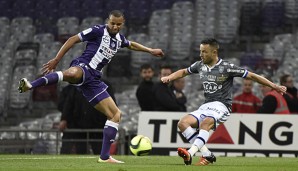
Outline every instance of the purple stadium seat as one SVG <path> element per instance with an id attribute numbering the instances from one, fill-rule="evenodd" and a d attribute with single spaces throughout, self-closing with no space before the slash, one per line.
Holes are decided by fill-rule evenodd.
<path id="1" fill-rule="evenodd" d="M 240 27 L 240 34 L 246 35 L 246 34 L 250 35 L 251 34 L 256 34 L 260 33 L 260 19 L 261 3 L 258 1 L 252 1 L 254 0 L 246 2 L 245 1 L 242 5 L 241 12 L 241 17 L 240 22 L 241 20 Z"/>
<path id="2" fill-rule="evenodd" d="M 80 9 L 81 5 L 81 1 L 79 0 L 71 0 L 73 1 L 65 0 L 61 0 L 58 6 L 59 12 L 59 17 L 76 17 L 81 18 L 81 13 L 80 15 L 81 11 Z"/>
<path id="3" fill-rule="evenodd" d="M 20 17 L 27 16 L 32 18 L 33 20 L 35 17 L 35 0 L 17 0 L 13 3 L 12 8 L 14 18 L 15 17 Z"/>
<path id="4" fill-rule="evenodd" d="M 81 12 L 81 14 L 82 18 L 91 17 L 102 17 L 104 13 L 104 1 L 102 0 L 97 1 L 91 0 L 84 0 L 84 2 L 83 0 L 80 8 Z"/>
<path id="5" fill-rule="evenodd" d="M 240 66 L 244 66 L 249 68 L 255 70 L 257 65 L 258 65 L 263 58 L 262 54 L 254 52 L 248 52 L 244 54 L 240 57 Z"/>
<path id="6" fill-rule="evenodd" d="M 130 0 L 104 0 L 105 6 L 104 16 L 101 17 L 107 18 L 110 11 L 115 10 L 119 10 L 123 12 L 125 16 L 128 11 L 128 4 L 130 4 Z"/>
<path id="7" fill-rule="evenodd" d="M 274 1 L 270 2 L 264 2 L 263 7 L 261 13 L 261 22 L 262 27 L 265 32 L 269 29 L 279 28 L 284 25 L 285 14 L 285 10 L 284 3 L 280 1 Z"/>
<path id="8" fill-rule="evenodd" d="M 153 10 L 166 9 L 170 9 L 172 7 L 173 3 L 173 1 L 169 0 L 164 1 L 156 0 L 152 0 L 151 5 L 151 9 Z"/>
<path id="9" fill-rule="evenodd" d="M 14 0 L 1 0 L 0 3 L 0 16 L 5 16 L 9 18 L 10 19 L 14 18 L 13 17 L 12 14 L 12 5 L 14 2 Z"/>
<path id="10" fill-rule="evenodd" d="M 131 4 L 130 2 L 128 9 L 128 19 L 130 24 L 139 25 L 147 25 L 148 22 L 151 15 L 151 2 L 147 0 L 131 0 Z"/>

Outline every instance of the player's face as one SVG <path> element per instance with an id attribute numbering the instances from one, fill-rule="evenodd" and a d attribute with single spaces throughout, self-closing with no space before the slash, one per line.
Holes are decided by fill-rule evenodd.
<path id="1" fill-rule="evenodd" d="M 141 77 L 146 81 L 148 81 L 152 80 L 154 73 L 152 69 L 150 68 L 146 69 L 142 69 L 141 73 Z"/>
<path id="2" fill-rule="evenodd" d="M 200 57 L 203 63 L 209 65 L 207 64 L 212 64 L 214 59 L 216 59 L 213 57 L 216 57 L 216 50 L 213 48 L 208 44 L 201 44 L 200 47 Z"/>
<path id="3" fill-rule="evenodd" d="M 113 34 L 117 34 L 122 28 L 124 24 L 125 21 L 123 17 L 116 17 L 112 15 L 111 15 L 108 20 L 107 25 L 108 23 L 108 29 L 109 33 Z"/>
<path id="4" fill-rule="evenodd" d="M 252 80 L 244 80 L 243 83 L 243 92 L 248 93 L 252 92 L 253 83 Z"/>

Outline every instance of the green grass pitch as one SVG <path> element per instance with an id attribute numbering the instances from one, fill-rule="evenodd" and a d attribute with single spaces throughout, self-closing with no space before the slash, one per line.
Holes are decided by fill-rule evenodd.
<path id="1" fill-rule="evenodd" d="M 182 159 L 175 156 L 145 156 L 141 157 L 133 156 L 113 156 L 117 159 L 125 161 L 125 164 L 117 164 L 97 163 L 97 156 L 87 155 L 0 155 L 0 171 L 193 171 L 265 171 L 298 171 L 298 158 L 275 158 L 253 157 L 217 157 L 217 161 L 215 164 L 211 164 L 207 166 L 184 166 Z M 195 156 L 193 163 L 197 162 L 198 158 Z"/>

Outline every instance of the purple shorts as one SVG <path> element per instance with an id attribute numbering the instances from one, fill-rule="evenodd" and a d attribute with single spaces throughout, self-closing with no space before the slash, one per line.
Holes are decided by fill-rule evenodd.
<path id="1" fill-rule="evenodd" d="M 75 67 L 80 67 L 83 71 L 83 75 L 82 82 L 78 84 L 72 84 L 79 87 L 78 88 L 83 92 L 83 94 L 88 101 L 94 106 L 104 99 L 110 97 L 109 93 L 106 91 L 108 87 L 105 83 L 100 80 L 101 76 L 101 72 L 97 70 L 95 70 L 91 68 L 86 64 L 82 62 L 81 62 L 77 59 L 76 59 L 72 61 L 70 65 L 72 67 L 77 66 Z"/>

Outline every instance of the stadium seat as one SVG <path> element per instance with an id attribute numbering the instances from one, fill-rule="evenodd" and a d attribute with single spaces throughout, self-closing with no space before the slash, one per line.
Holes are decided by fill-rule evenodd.
<path id="1" fill-rule="evenodd" d="M 33 19 L 35 19 L 35 0 L 15 0 L 15 1 L 12 5 L 12 15 L 15 17 L 21 17 L 25 16 L 29 17 Z"/>
<path id="2" fill-rule="evenodd" d="M 198 51 L 199 50 L 199 46 L 202 39 L 208 37 L 215 37 L 216 27 L 215 28 L 216 14 L 216 5 L 215 1 L 196 0 L 195 2 L 194 11 L 194 21 L 195 19 L 194 26 L 194 50 Z"/>
<path id="3" fill-rule="evenodd" d="M 284 25 L 285 17 L 285 7 L 283 2 L 278 0 L 265 0 L 263 3 L 262 7 L 261 16 L 261 21 L 262 31 L 265 32 L 270 32 L 275 29 L 280 28 Z"/>
<path id="4" fill-rule="evenodd" d="M 157 10 L 170 9 L 172 7 L 173 1 L 171 0 L 159 1 L 161 0 L 152 0 L 151 4 L 151 8 L 153 12 Z"/>
<path id="5" fill-rule="evenodd" d="M 11 25 L 11 35 L 10 40 L 12 40 L 17 41 L 21 43 L 27 42 L 31 42 L 33 41 L 33 37 L 35 34 L 35 30 L 36 32 L 35 26 L 31 25 L 24 25 L 20 26 L 20 25 L 15 26 Z"/>
<path id="6" fill-rule="evenodd" d="M 126 17 L 128 15 L 126 15 L 128 11 L 128 7 L 131 2 L 130 1 L 132 0 L 104 0 L 104 15 L 101 16 L 107 18 L 110 11 L 111 12 L 113 10 L 119 10 L 123 12 Z"/>
<path id="7" fill-rule="evenodd" d="M 128 25 L 131 27 L 136 27 L 142 25 L 147 25 L 152 12 L 151 9 L 151 4 L 149 1 L 145 0 L 131 0 L 129 5 L 126 17 L 128 21 Z"/>
<path id="8" fill-rule="evenodd" d="M 285 16 L 292 19 L 298 19 L 298 0 L 285 0 Z"/>
<path id="9" fill-rule="evenodd" d="M 35 77 L 36 70 L 35 66 L 31 65 L 28 66 L 24 65 L 23 66 L 19 66 L 15 67 L 13 76 L 12 77 L 12 83 L 10 89 L 10 95 L 9 100 L 10 98 L 9 108 L 16 109 L 25 109 L 30 107 L 31 103 L 30 104 L 31 98 L 31 93 L 27 93 L 21 94 L 17 91 L 18 87 L 18 83 L 20 79 L 24 77 L 28 78 L 28 80 L 33 80 Z"/>
<path id="10" fill-rule="evenodd" d="M 37 52 L 31 49 L 23 49 L 25 50 L 20 50 L 16 52 L 15 57 L 15 61 L 16 65 L 35 65 L 36 60 L 37 56 Z"/>
<path id="11" fill-rule="evenodd" d="M 58 32 L 58 36 L 69 35 L 73 35 L 78 33 L 79 31 L 79 19 L 75 17 L 61 17 L 63 18 L 59 18 L 57 22 Z"/>
<path id="12" fill-rule="evenodd" d="M 80 19 L 82 18 L 81 11 L 81 0 L 71 0 L 73 1 L 65 0 L 60 0 L 59 3 L 58 7 L 59 15 L 60 18 L 65 17 L 75 17 Z"/>
<path id="13" fill-rule="evenodd" d="M 171 11 L 172 24 L 172 28 L 173 28 L 171 32 L 172 38 L 170 45 L 170 52 L 169 57 L 172 59 L 179 60 L 183 60 L 190 56 L 191 50 L 190 52 L 193 39 L 192 34 L 193 24 L 192 26 L 193 20 L 193 3 L 188 1 L 180 1 L 182 2 L 177 2 L 173 4 Z"/>
<path id="14" fill-rule="evenodd" d="M 0 26 L 2 27 L 3 26 L 7 26 L 8 25 L 9 27 L 10 23 L 10 19 L 8 17 L 2 16 L 4 17 L 0 17 Z"/>
<path id="15" fill-rule="evenodd" d="M 10 37 L 10 25 L 1 25 L 0 23 L 0 46 L 5 46 L 5 44 L 9 41 Z"/>
<path id="16" fill-rule="evenodd" d="M 37 75 L 41 74 L 41 71 L 43 64 L 47 63 L 49 60 L 55 57 L 62 45 L 60 42 L 45 42 L 40 44 L 40 50 L 37 58 L 36 65 L 38 73 Z M 59 67 L 55 68 L 58 70 L 60 69 L 60 65 L 57 66 Z"/>
<path id="17" fill-rule="evenodd" d="M 148 53 L 145 53 L 136 51 L 132 51 L 131 54 L 131 61 L 130 65 L 132 68 L 133 75 L 134 74 L 138 74 L 140 68 L 142 64 L 151 62 L 153 59 L 152 55 Z M 143 44 L 146 46 L 151 47 L 153 46 L 152 42 L 150 42 L 149 36 L 146 34 L 140 33 L 142 34 L 132 34 L 127 37 L 128 39 L 129 40 L 130 40 L 142 43 Z"/>
<path id="18" fill-rule="evenodd" d="M 157 47 L 163 49 L 163 50 L 166 54 L 168 52 L 170 35 L 171 27 L 171 10 L 167 9 L 163 10 L 159 10 L 153 11 L 152 16 L 151 14 L 150 20 L 148 25 L 149 33 L 149 38 L 151 42 L 153 42 L 154 47 Z"/>
<path id="19" fill-rule="evenodd" d="M 82 31 L 91 27 L 95 25 L 102 24 L 104 24 L 104 22 L 102 18 L 100 17 L 87 17 L 83 19 L 80 25 L 80 30 L 78 31 Z"/>
<path id="20" fill-rule="evenodd" d="M 105 18 L 108 17 L 104 15 L 104 1 L 102 0 L 97 1 L 91 0 L 83 0 L 81 5 L 80 10 L 82 11 L 81 14 L 84 17 L 82 18 L 89 17 L 103 17 Z"/>
<path id="21" fill-rule="evenodd" d="M 3 16 L 8 18 L 11 19 L 13 18 L 12 6 L 14 2 L 14 0 L 1 0 L 0 3 L 0 17 L 4 17 Z"/>
<path id="22" fill-rule="evenodd" d="M 244 35 L 261 34 L 260 20 L 260 16 L 261 6 L 260 0 L 245 0 L 242 5 L 241 9 L 240 26 L 240 34 Z"/>
<path id="23" fill-rule="evenodd" d="M 50 43 L 54 42 L 54 35 L 51 33 L 38 33 L 40 34 L 35 34 L 33 38 L 33 42 L 35 42 L 41 44 L 46 43 Z"/>

